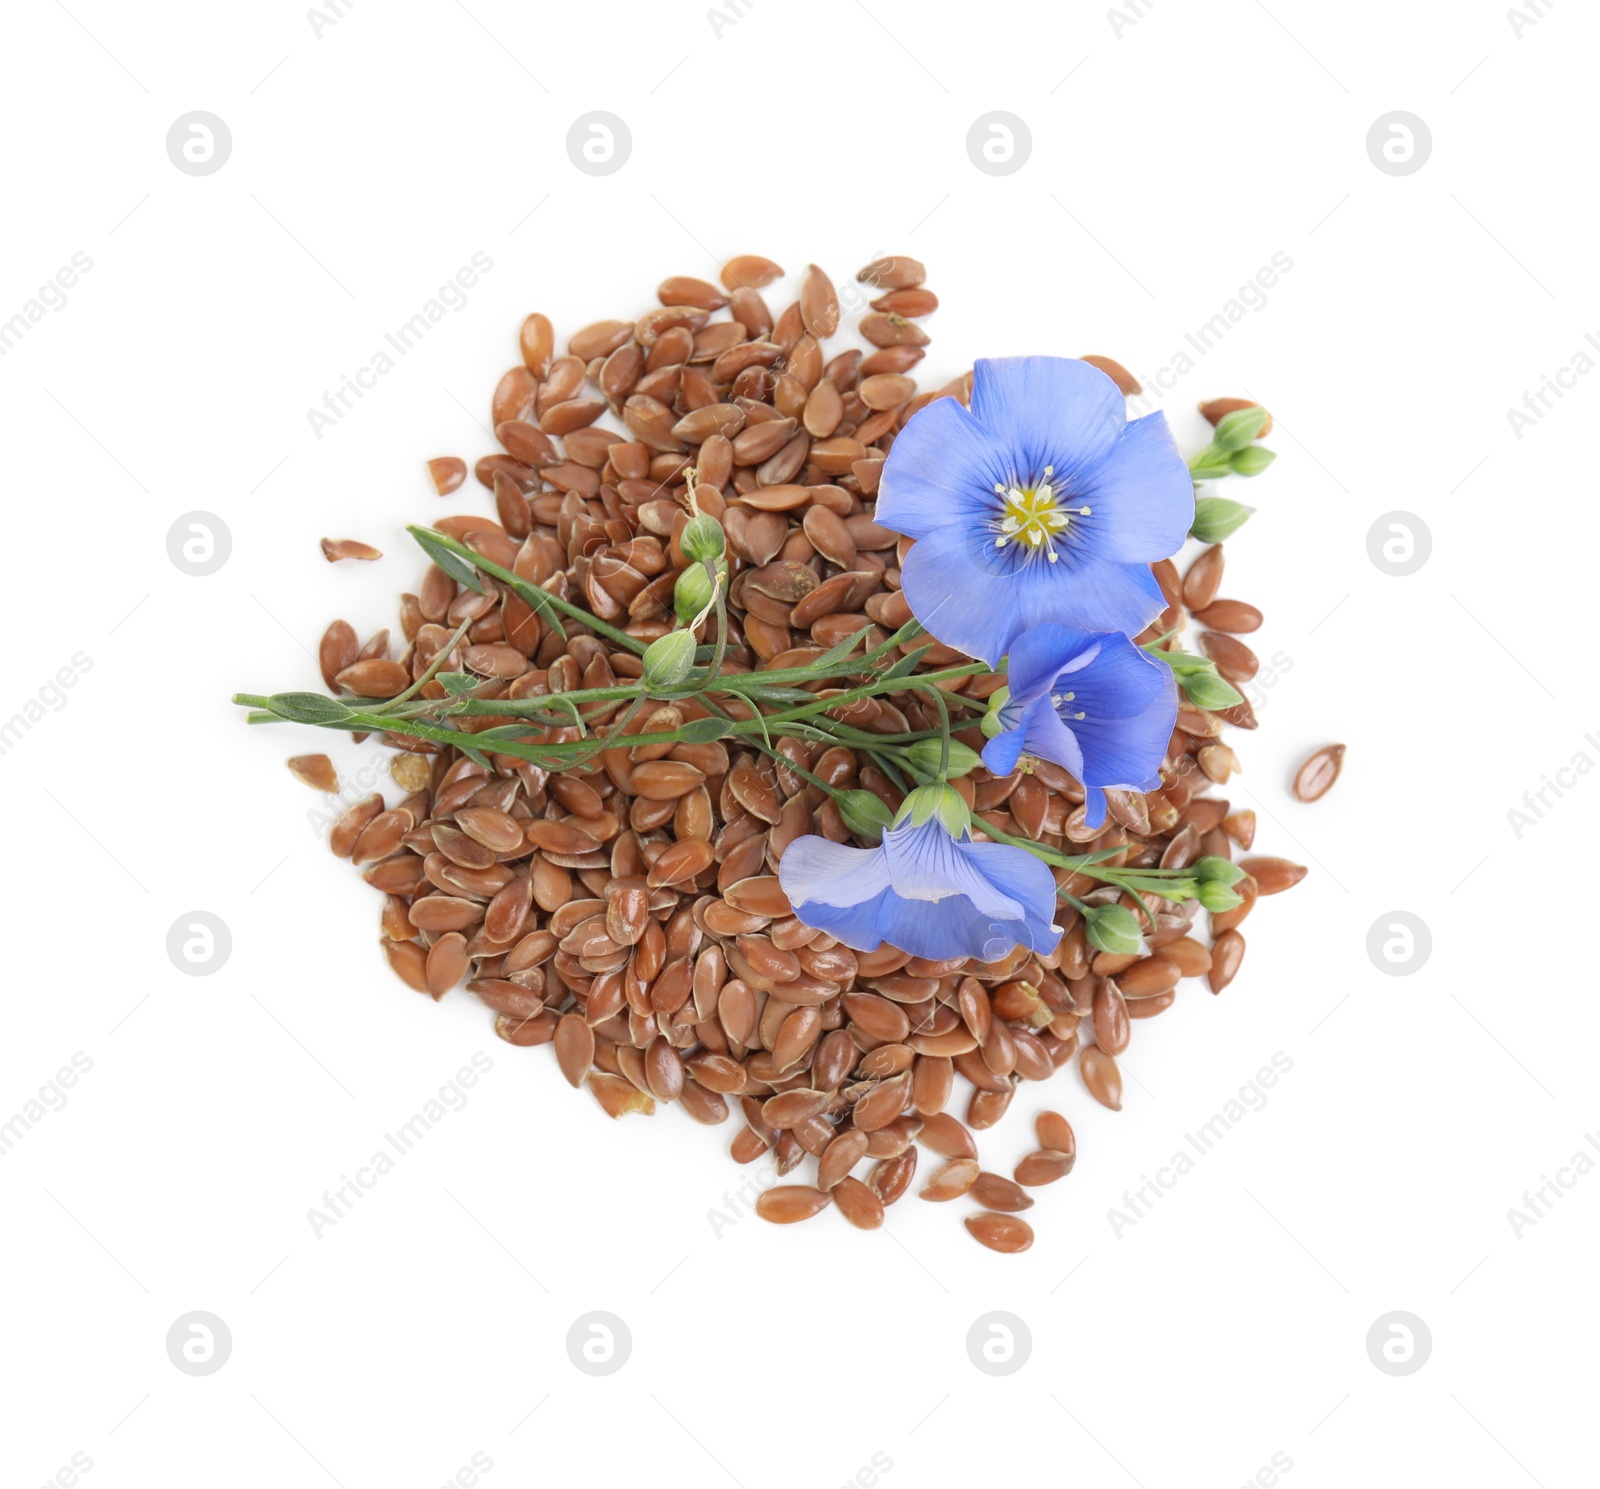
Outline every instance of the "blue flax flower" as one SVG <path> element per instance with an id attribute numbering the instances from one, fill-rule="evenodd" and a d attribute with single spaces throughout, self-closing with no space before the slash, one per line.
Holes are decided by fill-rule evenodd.
<path id="1" fill-rule="evenodd" d="M 1124 397 L 1109 377 L 1081 359 L 1030 357 L 976 362 L 970 412 L 952 397 L 932 401 L 910 421 L 887 456 L 876 507 L 876 521 L 917 540 L 904 564 L 903 590 L 914 615 L 938 641 L 996 666 L 1014 639 L 1030 626 L 1059 621 L 1087 630 L 1138 633 L 1163 610 L 1164 601 L 1149 566 L 1180 548 L 1194 515 L 1193 481 L 1160 412 L 1128 422 Z"/>
<path id="2" fill-rule="evenodd" d="M 1019 847 L 970 840 L 971 817 L 960 796 L 946 786 L 914 789 L 875 849 L 860 849 L 817 836 L 801 837 L 787 847 L 779 867 L 779 880 L 799 919 L 857 950 L 870 951 L 885 943 L 916 956 L 936 960 L 970 957 L 997 961 L 1018 944 L 1045 954 L 1057 945 L 1062 932 L 1052 919 L 1057 900 L 1055 882 L 1045 863 Z"/>
<path id="3" fill-rule="evenodd" d="M 1008 696 L 996 714 L 1001 730 L 983 749 L 983 763 L 996 777 L 1010 774 L 1022 752 L 1055 762 L 1070 772 L 1085 788 L 1087 825 L 1098 828 L 1105 822 L 1105 788 L 1152 790 L 1160 785 L 1159 772 L 1176 719 L 1177 699 L 1173 671 L 1119 633 L 1094 635 L 1060 625 L 1044 625 L 1028 631 L 1012 646 L 1008 661 Z"/>

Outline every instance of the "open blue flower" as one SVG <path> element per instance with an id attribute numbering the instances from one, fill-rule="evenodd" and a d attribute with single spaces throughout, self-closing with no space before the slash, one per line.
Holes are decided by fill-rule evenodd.
<path id="1" fill-rule="evenodd" d="M 996 714 L 1002 731 L 983 748 L 983 764 L 998 777 L 1010 774 L 1023 751 L 1063 766 L 1085 787 L 1087 823 L 1091 828 L 1103 825 L 1106 813 L 1105 788 L 1152 790 L 1160 785 L 1159 771 L 1176 720 L 1177 694 L 1172 670 L 1119 633 L 1091 635 L 1063 625 L 1043 625 L 1024 633 L 1011 647 L 1008 662 L 1008 697 Z"/>
<path id="2" fill-rule="evenodd" d="M 916 956 L 936 960 L 970 957 L 997 961 L 1019 944 L 1044 954 L 1055 948 L 1063 932 L 1052 920 L 1057 900 L 1055 882 L 1045 863 L 1019 847 L 970 841 L 970 816 L 960 797 L 946 786 L 913 790 L 876 849 L 860 849 L 817 836 L 800 837 L 788 846 L 779 864 L 779 880 L 799 919 L 855 949 L 870 952 L 885 943 Z"/>
<path id="3" fill-rule="evenodd" d="M 1149 565 L 1181 547 L 1194 514 L 1193 481 L 1160 412 L 1128 422 L 1124 397 L 1109 377 L 1081 359 L 1032 357 L 976 362 L 970 412 L 953 398 L 939 398 L 922 409 L 897 437 L 882 474 L 875 520 L 917 540 L 904 565 L 903 590 L 914 615 L 937 640 L 996 666 L 1014 639 L 1029 627 L 1059 621 L 1088 630 L 1138 633 L 1165 607 Z"/>

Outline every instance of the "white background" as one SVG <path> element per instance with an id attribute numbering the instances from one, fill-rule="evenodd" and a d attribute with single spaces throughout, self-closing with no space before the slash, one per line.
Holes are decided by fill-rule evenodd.
<path id="1" fill-rule="evenodd" d="M 1506 814 L 1600 730 L 1590 698 L 1594 377 L 1518 437 L 1505 414 L 1600 326 L 1593 288 L 1593 12 L 1560 4 L 1517 34 L 1502 4 L 1143 4 L 1119 31 L 1100 5 L 755 4 L 717 32 L 700 3 L 530 7 L 494 0 L 353 6 L 318 35 L 299 6 L 16 0 L 5 8 L 3 321 L 78 251 L 94 266 L 0 361 L 7 499 L 2 716 L 21 710 L 80 651 L 93 667 L 0 761 L 8 819 L 2 1120 L 81 1050 L 94 1068 L 0 1160 L 5 1252 L 0 1450 L 6 1484 L 40 1485 L 81 1452 L 90 1484 L 440 1486 L 484 1453 L 487 1481 L 830 1487 L 887 1456 L 882 1482 L 1239 1486 L 1284 1454 L 1288 1485 L 1589 1483 L 1597 1176 L 1517 1236 L 1506 1214 L 1600 1126 L 1590 1062 L 1599 1027 L 1585 925 L 1599 784 L 1587 776 L 1518 838 Z M 1259 650 L 1292 662 L 1265 697 L 1233 799 L 1260 813 L 1258 847 L 1311 865 L 1301 888 L 1257 908 L 1239 981 L 1136 1028 L 1124 1112 L 1096 1107 L 1073 1072 L 1019 1099 L 984 1155 L 1007 1170 L 1046 1103 L 1071 1116 L 1082 1155 L 1072 1178 L 1039 1194 L 1031 1253 L 1001 1258 L 974 1245 L 954 1211 L 906 1198 L 874 1236 L 830 1216 L 793 1229 L 707 1220 L 745 1173 L 680 1113 L 614 1124 L 559 1079 L 550 1052 L 510 1049 L 464 992 L 434 1006 L 389 975 L 376 948 L 378 897 L 326 849 L 284 756 L 321 745 L 304 731 L 246 729 L 228 694 L 319 685 L 308 651 L 334 614 L 370 633 L 421 571 L 402 524 L 487 507 L 475 482 L 441 504 L 422 462 L 492 449 L 480 425 L 525 313 L 544 309 L 559 331 L 648 307 L 656 281 L 751 251 L 849 276 L 880 250 L 921 257 L 941 299 L 925 381 L 938 384 L 984 354 L 1104 352 L 1151 376 L 1278 251 L 1294 267 L 1163 399 L 1185 450 L 1202 442 L 1197 400 L 1249 391 L 1277 414 L 1278 465 L 1239 492 L 1261 512 L 1231 544 L 1226 590 L 1267 610 Z M 494 262 L 467 302 L 320 440 L 305 414 L 480 249 Z M 320 1240 L 305 1213 L 479 1050 L 494 1062 L 469 1099 Z M 1279 1050 L 1294 1068 L 1150 1214 L 1117 1235 L 1106 1215 Z M 634 1350 L 622 1372 L 595 1380 L 568 1362 L 567 1328 L 597 1308 L 627 1321 Z M 214 977 L 180 976 L 164 951 L 168 926 L 193 909 L 226 921 L 233 954 Z M 167 1328 L 196 1308 L 226 1320 L 234 1346 L 221 1372 L 192 1379 L 167 1361 Z M 167 560 L 168 527 L 195 508 L 223 517 L 234 549 L 219 575 L 195 579 Z M 1426 921 L 1434 951 L 1415 976 L 1382 976 L 1366 955 L 1368 927 L 1396 908 Z M 224 118 L 234 144 L 222 171 L 192 178 L 168 162 L 167 128 L 196 108 Z M 1415 175 L 1385 175 L 1367 157 L 1368 126 L 1396 108 L 1427 121 L 1433 155 Z M 633 156 L 603 180 L 568 161 L 567 126 L 593 108 L 627 120 Z M 967 1329 L 996 1308 L 1026 1320 L 1032 1358 L 1003 1380 L 968 1362 Z M 1032 158 L 1003 178 L 970 163 L 966 130 L 994 108 L 1027 121 Z M 1368 528 L 1397 508 L 1426 521 L 1433 557 L 1404 579 L 1368 560 Z M 1432 1357 L 1401 1379 L 1368 1360 L 1367 1329 L 1392 1309 L 1427 1321 Z M 1288 796 L 1294 764 L 1332 739 L 1351 747 L 1343 780 L 1316 806 Z M 326 566 L 323 535 L 376 542 L 382 564 Z M 381 752 L 333 749 L 347 778 Z"/>

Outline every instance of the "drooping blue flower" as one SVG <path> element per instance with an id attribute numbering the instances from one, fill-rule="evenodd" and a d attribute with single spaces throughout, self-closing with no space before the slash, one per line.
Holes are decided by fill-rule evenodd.
<path id="1" fill-rule="evenodd" d="M 876 521 L 917 540 L 904 565 L 903 590 L 914 615 L 938 641 L 997 666 L 1013 639 L 1032 626 L 1060 621 L 1089 631 L 1138 633 L 1165 607 L 1149 565 L 1181 547 L 1194 514 L 1193 481 L 1160 412 L 1128 422 L 1124 397 L 1110 377 L 1080 359 L 1029 357 L 976 362 L 970 411 L 953 398 L 937 399 L 918 412 L 895 441 L 882 472 Z"/>
<path id="2" fill-rule="evenodd" d="M 996 961 L 1018 944 L 1048 954 L 1063 933 L 1052 921 L 1057 899 L 1054 879 L 1043 862 L 1019 847 L 970 840 L 971 816 L 959 795 L 943 785 L 913 790 L 876 849 L 860 849 L 818 836 L 801 837 L 788 846 L 779 865 L 779 880 L 799 919 L 857 950 L 870 951 L 885 943 L 918 957 L 937 960 L 964 957 Z"/>
<path id="3" fill-rule="evenodd" d="M 1060 764 L 1084 786 L 1086 797 L 1085 821 L 1093 828 L 1103 825 L 1106 813 L 1105 788 L 1152 790 L 1160 785 L 1159 771 L 1176 720 L 1177 698 L 1173 670 L 1132 643 L 1124 633 L 1092 634 L 1061 625 L 1043 625 L 1024 633 L 1011 647 L 1008 662 L 1008 697 L 996 713 L 1002 731 L 983 748 L 983 764 L 996 776 L 1009 775 L 1023 752 Z"/>

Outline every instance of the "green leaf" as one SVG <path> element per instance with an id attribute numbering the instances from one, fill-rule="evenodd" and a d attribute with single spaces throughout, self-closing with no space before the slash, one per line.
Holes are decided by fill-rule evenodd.
<path id="1" fill-rule="evenodd" d="M 860 630 L 853 632 L 837 643 L 809 666 L 820 672 L 831 669 L 851 655 L 863 640 L 870 635 L 870 627 L 864 627 Z"/>
<path id="2" fill-rule="evenodd" d="M 434 563 L 458 582 L 480 595 L 486 593 L 474 567 L 449 548 L 443 546 L 436 534 L 427 529 L 411 528 L 413 536 Z"/>
<path id="3" fill-rule="evenodd" d="M 916 669 L 931 648 L 932 643 L 917 648 L 903 656 L 880 675 L 879 681 L 889 681 L 908 676 Z"/>
<path id="4" fill-rule="evenodd" d="M 461 672 L 440 672 L 434 677 L 452 697 L 458 697 L 469 693 L 482 684 L 482 679 L 472 674 Z"/>
<path id="5" fill-rule="evenodd" d="M 292 722 L 314 725 L 325 725 L 343 722 L 352 717 L 352 710 L 339 701 L 325 695 L 309 692 L 292 692 L 273 695 L 265 700 L 267 706 L 277 717 Z"/>
<path id="6" fill-rule="evenodd" d="M 681 726 L 677 733 L 684 742 L 697 743 L 711 742 L 725 738 L 735 737 L 730 721 L 714 717 L 709 717 L 690 721 Z"/>

